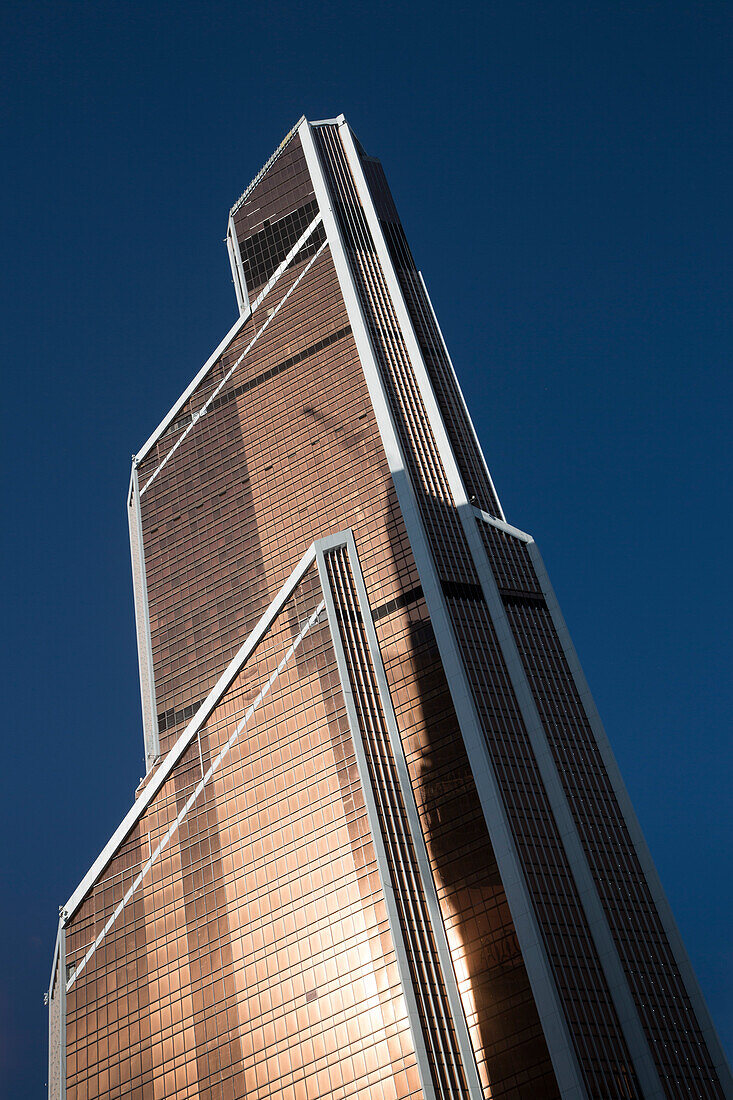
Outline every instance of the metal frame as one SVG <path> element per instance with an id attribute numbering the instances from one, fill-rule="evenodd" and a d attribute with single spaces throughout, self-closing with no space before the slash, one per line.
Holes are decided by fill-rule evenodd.
<path id="1" fill-rule="evenodd" d="M 417 1059 L 421 1083 L 427 1100 L 439 1100 L 435 1092 L 426 1048 L 403 935 L 392 888 L 387 857 L 360 729 L 332 592 L 325 562 L 325 553 L 344 545 L 346 540 L 342 534 L 319 540 L 316 544 L 316 561 L 343 695 L 364 799 L 391 931 Z"/>
<path id="2" fill-rule="evenodd" d="M 483 1093 L 453 964 L 423 831 L 404 753 L 404 746 L 399 731 L 364 580 L 357 553 L 353 532 L 347 533 L 347 545 L 357 596 L 362 612 L 366 635 L 391 744 L 409 828 L 414 846 L 427 906 L 436 942 L 436 946 L 466 1074 L 472 1095 L 482 1098 Z"/>
<path id="3" fill-rule="evenodd" d="M 160 756 L 160 745 L 152 652 L 152 643 L 146 573 L 144 540 L 142 534 L 142 522 L 137 468 L 133 461 L 128 500 L 128 523 L 130 540 L 139 677 L 146 765 L 146 771 L 152 767 Z"/>
<path id="4" fill-rule="evenodd" d="M 456 712 L 505 889 L 520 946 L 546 1038 L 558 1084 L 566 1100 L 586 1098 L 586 1092 L 570 1033 L 561 1007 L 550 966 L 503 803 L 437 574 L 384 389 L 316 147 L 307 121 L 302 122 L 299 131 L 335 267 L 399 503 L 407 529 Z M 445 465 L 451 488 L 470 510 L 415 337 L 352 141 L 349 162 L 389 286 L 400 322 L 405 324 L 404 335 L 420 381 L 428 389 L 422 396 L 432 411 L 431 426 L 450 459 Z M 342 114 L 337 121 L 349 156 L 348 127 Z"/>
<path id="5" fill-rule="evenodd" d="M 175 443 L 159 463 L 140 490 L 140 497 L 144 494 L 202 417 L 206 415 L 209 406 L 216 398 L 249 353 L 262 334 L 270 325 L 286 302 L 319 257 L 328 242 L 324 241 L 273 309 L 269 311 L 266 319 L 200 408 L 191 417 L 191 421 L 178 437 Z M 297 253 L 313 233 L 320 223 L 320 214 L 314 218 L 280 265 L 253 304 L 252 311 L 256 310 L 266 295 L 279 279 Z"/>
<path id="6" fill-rule="evenodd" d="M 534 539 L 502 520 L 471 506 L 361 167 L 353 136 L 344 118 L 309 123 L 301 118 L 230 211 L 227 241 L 240 317 L 132 461 L 131 493 L 128 498 L 146 758 L 149 769 L 160 756 L 139 498 L 170 456 L 166 457 L 141 491 L 137 480 L 137 468 L 239 332 L 322 219 L 560 1089 L 566 1098 L 584 1098 L 587 1095 L 396 432 L 310 127 L 337 125 L 496 634 L 619 1019 L 645 1098 L 665 1096 L 475 521 L 489 523 L 526 543 L 559 638 L 655 903 L 725 1092 L 733 1096 L 729 1067 L 596 709 Z M 434 1094 L 323 555 L 329 550 L 345 544 L 356 587 L 465 1068 L 473 1065 L 472 1094 L 482 1095 L 429 862 L 352 534 L 349 530 L 312 544 L 61 911 L 50 992 L 56 967 L 59 966 L 59 994 L 66 1005 L 65 927 L 97 878 L 172 772 L 176 764 L 277 617 L 306 572 L 315 563 L 319 572 L 426 1095 Z M 250 304 L 232 217 L 295 134 L 300 134 L 321 214 L 310 224 L 253 304 Z M 489 479 L 492 479 L 456 378 L 471 429 Z M 421 274 L 420 278 L 444 348 L 445 343 Z M 207 409 L 199 410 L 170 455 Z M 62 1075 L 62 1095 L 65 1095 L 65 1075 Z"/>
<path id="7" fill-rule="evenodd" d="M 452 624 L 413 491 L 405 504 L 400 501 L 453 699 L 497 860 L 502 868 L 502 879 L 560 1088 L 566 1097 L 585 1096 L 585 1089 L 569 1031 L 559 1001 L 550 964 L 536 918 L 485 741 L 481 724 L 454 634 Z M 456 504 L 467 498 L 413 327 L 348 126 L 342 117 L 341 126 L 347 158 L 377 253 L 405 339 L 418 386 Z M 403 480 L 409 484 L 409 476 L 403 468 Z M 424 549 L 418 558 L 418 547 L 421 543 Z M 396 431 L 391 424 L 398 447 Z"/>
<path id="8" fill-rule="evenodd" d="M 473 510 L 476 517 L 484 522 L 493 526 L 525 543 L 530 543 L 534 541 L 530 535 L 511 525 L 504 520 L 499 520 L 483 510 L 474 506 Z"/>
<path id="9" fill-rule="evenodd" d="M 650 1099 L 664 1096 L 664 1090 L 599 897 L 582 846 L 516 646 L 474 518 L 478 511 L 483 519 L 527 541 L 531 551 L 535 544 L 531 537 L 510 526 L 503 517 L 499 521 L 470 505 L 416 336 L 368 188 L 350 130 L 341 115 L 340 124 L 351 170 L 407 344 L 417 381 L 469 545 L 502 652 L 557 824 L 622 1030 L 644 1095 Z M 641 844 L 648 858 L 641 860 L 645 873 L 650 873 L 650 887 L 671 943 L 677 945 L 675 952 L 680 970 L 712 1053 L 730 1076 L 722 1050 L 639 827 L 634 814 L 632 836 L 641 858 Z M 624 788 L 624 796 L 618 796 L 621 809 L 630 825 L 630 802 Z M 598 738 L 602 753 L 607 741 L 604 733 Z M 608 774 L 619 776 L 614 760 Z M 600 720 L 592 724 L 595 735 Z"/>
<path id="10" fill-rule="evenodd" d="M 483 1093 L 446 934 L 430 863 L 392 702 L 353 532 L 349 531 L 317 542 L 317 561 L 345 700 L 363 788 L 369 791 L 369 816 L 375 847 L 379 838 L 378 864 L 394 937 L 399 934 L 402 954 L 399 958 L 403 987 L 413 989 L 397 911 L 392 895 L 388 863 L 381 836 L 381 831 L 349 680 L 348 670 L 325 562 L 326 552 L 342 546 L 346 548 L 388 733 L 407 819 L 407 824 L 414 847 L 420 876 L 457 1039 L 470 1094 L 476 1100 L 482 1100 Z M 424 1047 L 415 997 L 411 991 L 409 1005 L 413 1036 L 418 1039 L 426 1063 L 420 1067 L 421 1081 L 426 1095 L 433 1095 L 432 1079 Z"/>
<path id="11" fill-rule="evenodd" d="M 315 562 L 315 549 L 311 545 L 262 616 L 240 649 L 167 755 L 85 875 L 61 911 L 63 923 L 67 923 L 82 903 L 88 891 L 110 861 L 121 844 L 169 777 L 178 762 L 250 656 L 262 640 L 310 566 Z"/>
<path id="12" fill-rule="evenodd" d="M 311 236 L 320 222 L 320 217 L 316 216 L 306 228 L 301 236 L 275 271 L 257 297 L 240 316 L 209 358 L 198 372 L 142 447 L 134 457 L 135 464 L 139 465 L 175 418 L 182 407 L 195 391 L 221 356 L 227 349 L 279 279 L 297 253 Z"/>
<path id="13" fill-rule="evenodd" d="M 248 290 L 241 257 L 241 253 L 232 215 L 230 213 L 226 240 L 236 298 L 240 315 L 251 311 Z"/>
<path id="14" fill-rule="evenodd" d="M 723 1088 L 729 1096 L 733 1096 L 733 1081 L 730 1068 L 650 852 L 578 657 L 539 549 L 533 536 L 474 507 L 475 518 L 522 541 L 527 547 L 548 611 L 599 750 L 660 919 Z M 634 1013 L 639 1028 L 623 1029 L 634 1061 L 649 1059 L 653 1070 L 646 1080 L 639 1078 L 645 1096 L 665 1095 L 618 953 L 613 945 L 613 954 L 600 955 L 611 987 L 612 980 L 617 991 L 614 1000 L 618 1010 L 617 995 Z M 613 937 L 595 887 L 590 902 L 598 923 L 592 927 L 600 950 L 601 943 Z M 636 1058 L 631 1043 L 639 1044 Z M 590 925 L 591 915 L 584 901 Z M 640 1043 L 640 1037 L 646 1049 L 646 1053 Z"/>
<path id="15" fill-rule="evenodd" d="M 207 409 L 208 405 L 237 368 L 293 290 L 293 286 L 269 316 L 205 404 L 193 415 L 190 423 L 141 489 L 138 482 L 137 469 L 221 356 L 231 344 L 321 222 L 320 216 L 314 217 L 252 303 L 249 299 L 233 217 L 235 211 L 297 130 L 296 124 L 229 214 L 227 245 L 240 315 L 236 322 L 133 459 L 130 489 L 128 497 L 128 522 L 130 537 L 139 671 L 145 752 L 146 773 L 160 757 L 160 740 L 158 726 L 149 611 L 145 573 L 145 558 L 140 506 L 140 498 Z M 315 256 L 306 267 L 306 272 L 314 262 Z"/>
<path id="16" fill-rule="evenodd" d="M 65 1100 L 66 1093 L 66 962 L 65 941 L 66 937 L 64 923 L 60 916 L 53 955 L 50 979 L 46 1002 L 49 1008 L 49 1033 L 55 979 L 57 983 L 59 1003 L 55 1011 L 59 1012 L 59 1037 L 58 1066 L 52 1063 L 52 1053 L 49 1041 L 48 1064 L 48 1089 L 50 1094 L 54 1074 L 58 1074 L 59 1087 L 58 1100 Z"/>
<path id="17" fill-rule="evenodd" d="M 197 732 L 202 775 L 186 802 L 155 847 L 110 917 L 89 947 L 66 984 L 67 993 L 87 965 L 126 906 L 170 842 L 175 837 L 188 814 L 209 781 L 229 754 L 251 718 L 270 691 L 282 671 L 301 644 L 305 636 L 320 617 L 324 609 L 324 602 L 322 601 L 306 622 L 303 627 L 242 717 L 238 722 L 224 745 L 204 773 L 200 749 L 200 739 Z"/>

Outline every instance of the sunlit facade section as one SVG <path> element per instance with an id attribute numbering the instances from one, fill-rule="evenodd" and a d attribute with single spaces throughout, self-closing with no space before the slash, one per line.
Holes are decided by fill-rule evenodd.
<path id="1" fill-rule="evenodd" d="M 179 745 L 175 764 L 66 927 L 67 993 L 67 1089 L 73 1094 L 178 1097 L 311 1095 L 314 1081 L 320 1095 L 359 1093 L 354 1081 L 377 1097 L 422 1097 L 416 1062 L 365 802 L 317 573 L 313 566 L 282 606 L 276 619 L 184 748 Z"/>
<path id="2" fill-rule="evenodd" d="M 729 1071 L 641 835 L 534 542 L 507 522 L 383 172 L 341 118 L 294 126 L 230 212 L 226 241 L 240 318 L 134 458 L 128 498 L 146 764 L 136 802 L 62 912 L 49 989 L 49 1097 L 83 1098 L 299 1100 L 349 1098 L 448 1100 L 714 1100 L 731 1095 Z"/>

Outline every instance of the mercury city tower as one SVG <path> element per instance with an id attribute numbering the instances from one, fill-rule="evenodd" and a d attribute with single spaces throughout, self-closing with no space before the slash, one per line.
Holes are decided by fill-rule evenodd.
<path id="1" fill-rule="evenodd" d="M 342 117 L 296 125 L 230 211 L 227 240 L 239 319 L 133 460 L 128 502 L 147 772 L 130 811 L 62 910 L 50 984 L 49 1097 L 151 1100 L 489 1100 L 642 1100 L 731 1097 L 729 1071 L 599 720 L 535 543 L 504 517 L 426 290 L 407 242 L 379 160 L 367 155 Z"/>

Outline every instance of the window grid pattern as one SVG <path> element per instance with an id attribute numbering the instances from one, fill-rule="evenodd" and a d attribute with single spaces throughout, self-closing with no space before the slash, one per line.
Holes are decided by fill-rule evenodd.
<path id="1" fill-rule="evenodd" d="M 690 1097 L 720 1100 L 723 1094 L 676 963 L 657 912 L 587 716 L 544 599 L 536 600 L 541 590 L 527 547 L 519 540 L 486 524 L 478 523 L 505 604 L 506 612 L 574 820 L 667 1096 L 674 1100 Z"/>
<path id="2" fill-rule="evenodd" d="M 530 889 L 581 1068 L 592 1097 L 612 1100 L 639 1095 L 631 1062 L 552 813 L 483 600 L 449 597 L 447 602 Z M 314 133 L 378 363 L 441 581 L 468 584 L 479 593 L 478 578 L 422 401 L 390 297 L 336 126 L 320 126 Z"/>
<path id="3" fill-rule="evenodd" d="M 200 745 L 195 739 L 69 923 L 67 959 L 78 966 L 96 939 L 98 947 L 68 985 L 68 1100 L 91 1100 L 95 1097 L 228 1100 L 310 1100 L 314 1097 L 355 1100 L 366 1095 L 382 1100 L 419 1100 L 423 1097 L 373 845 L 317 573 L 309 572 L 206 723 Z"/>
<path id="4" fill-rule="evenodd" d="M 293 133 L 287 145 L 237 206 L 232 213 L 236 238 L 243 253 L 244 242 L 265 229 L 265 220 L 271 225 L 275 225 L 294 212 L 314 202 L 315 197 L 299 136 Z"/>
<path id="5" fill-rule="evenodd" d="M 314 199 L 274 222 L 266 218 L 263 229 L 239 240 L 240 253 L 248 291 L 252 297 L 254 291 L 267 282 L 285 258 L 310 223 L 317 212 L 317 203 Z M 309 241 L 304 247 L 304 258 L 315 251 L 314 241 Z"/>
<path id="6" fill-rule="evenodd" d="M 327 554 L 326 561 L 371 783 L 375 798 L 401 926 L 403 930 L 414 992 L 417 1000 L 425 1043 L 437 1096 L 442 1100 L 468 1100 L 469 1094 L 453 1021 L 411 835 L 361 614 L 356 597 L 346 549 L 340 548 Z"/>
<path id="7" fill-rule="evenodd" d="M 520 540 L 510 534 L 482 521 L 477 520 L 478 527 L 500 592 L 523 594 L 543 597 L 542 589 L 531 562 L 529 554 Z"/>
<path id="8" fill-rule="evenodd" d="M 69 1100 L 90 1100 L 94 1096 L 223 1100 L 243 1095 L 286 1100 L 370 1095 L 379 1100 L 421 1097 L 412 1043 L 329 639 L 322 623 L 314 626 L 252 729 L 240 741 L 80 972 L 83 960 L 229 737 L 234 719 L 250 706 L 283 643 L 292 643 L 316 597 L 307 580 L 271 632 L 68 924 Z M 140 465 L 141 486 L 169 454 L 273 309 L 268 327 L 144 495 L 141 512 L 150 603 L 155 681 L 164 753 L 215 682 L 312 539 L 349 527 L 354 530 L 371 603 L 381 610 L 376 627 L 486 1100 L 557 1100 L 557 1087 L 461 736 L 330 254 L 325 248 L 304 274 L 324 236 L 319 226 Z M 358 203 L 339 212 L 375 342 L 386 332 L 380 368 L 391 373 L 390 399 L 449 603 L 478 587 L 375 253 L 350 226 Z M 246 241 L 315 200 L 300 141 L 294 131 L 232 211 L 238 243 Z M 449 394 L 432 378 L 467 487 L 470 463 L 451 415 Z M 324 922 L 304 913 L 321 886 L 335 907 Z M 319 949 L 325 956 L 325 984 L 305 985 Z M 343 1015 L 336 1027 L 314 1022 L 315 1004 Z M 293 955 L 271 965 L 272 951 L 293 947 Z M 547 883 L 549 904 L 557 905 L 558 887 Z M 288 1077 L 268 1061 L 282 1058 Z"/>

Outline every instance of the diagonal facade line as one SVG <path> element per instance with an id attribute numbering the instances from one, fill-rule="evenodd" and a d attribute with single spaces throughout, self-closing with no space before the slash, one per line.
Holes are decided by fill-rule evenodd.
<path id="1" fill-rule="evenodd" d="M 201 779 L 181 810 L 152 853 L 97 937 L 92 944 L 74 973 L 69 979 L 66 986 L 67 993 L 85 968 L 129 901 L 170 842 L 213 774 L 219 769 L 259 706 L 269 693 L 273 685 L 311 628 L 321 615 L 325 607 L 325 601 L 321 601 L 287 651 L 276 668 L 265 683 L 226 743 Z"/>
<path id="2" fill-rule="evenodd" d="M 162 460 L 140 491 L 141 498 L 203 415 L 205 415 L 210 404 L 223 388 L 262 334 L 264 332 L 323 251 L 327 244 L 325 240 L 246 347 L 204 404 L 193 416 L 191 422 L 168 453 Z M 281 267 L 283 271 L 317 227 L 321 220 L 319 214 L 313 221 L 285 259 Z M 279 276 L 277 271 L 253 305 L 253 311 Z"/>

